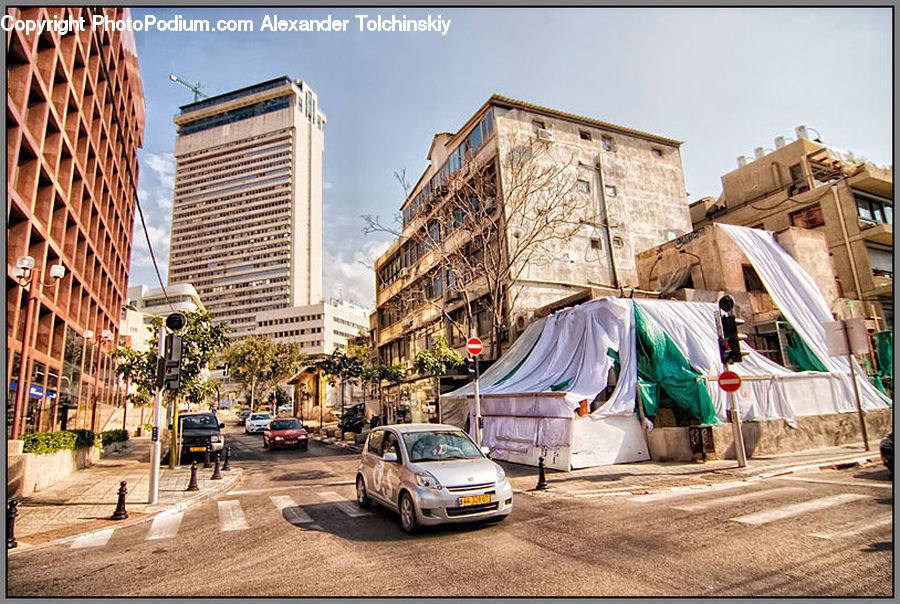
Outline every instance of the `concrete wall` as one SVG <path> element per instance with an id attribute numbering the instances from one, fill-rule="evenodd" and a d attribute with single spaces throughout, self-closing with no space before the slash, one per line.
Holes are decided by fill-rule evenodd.
<path id="1" fill-rule="evenodd" d="M 780 454 L 857 443 L 862 441 L 858 416 L 856 413 L 841 413 L 797 418 L 797 428 L 792 428 L 783 420 L 742 422 L 742 432 L 748 457 Z M 651 457 L 655 461 L 691 461 L 693 457 L 690 446 L 687 426 L 674 428 L 655 428 L 649 435 Z M 866 422 L 870 446 L 875 452 L 880 441 L 891 429 L 892 409 L 882 409 L 866 412 Z M 711 459 L 735 459 L 732 425 L 727 423 L 712 427 L 715 453 L 706 455 Z"/>
<path id="2" fill-rule="evenodd" d="M 64 450 L 49 454 L 35 454 L 31 453 L 9 454 L 7 460 L 7 497 L 18 497 L 27 496 L 46 488 L 79 470 L 88 467 L 99 458 L 101 451 L 97 448 L 92 447 L 72 450 Z"/>

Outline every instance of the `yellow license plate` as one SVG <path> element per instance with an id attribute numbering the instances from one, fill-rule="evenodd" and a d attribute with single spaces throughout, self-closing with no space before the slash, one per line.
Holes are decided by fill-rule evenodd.
<path id="1" fill-rule="evenodd" d="M 285 444 L 296 444 L 297 442 L 296 438 L 291 440 L 285 440 Z"/>
<path id="2" fill-rule="evenodd" d="M 189 451 L 190 450 L 192 452 L 202 452 L 206 450 L 206 448 L 204 447 L 190 447 Z"/>
<path id="3" fill-rule="evenodd" d="M 465 497 L 460 497 L 458 500 L 459 506 L 469 506 L 473 505 L 486 504 L 491 502 L 491 498 L 490 494 L 484 494 L 484 495 Z"/>

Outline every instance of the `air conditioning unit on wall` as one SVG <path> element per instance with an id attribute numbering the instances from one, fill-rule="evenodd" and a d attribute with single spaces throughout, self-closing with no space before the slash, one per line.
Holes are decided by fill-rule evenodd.
<path id="1" fill-rule="evenodd" d="M 538 128 L 536 131 L 537 139 L 545 141 L 553 141 L 554 139 L 553 131 L 549 129 L 542 128 Z"/>

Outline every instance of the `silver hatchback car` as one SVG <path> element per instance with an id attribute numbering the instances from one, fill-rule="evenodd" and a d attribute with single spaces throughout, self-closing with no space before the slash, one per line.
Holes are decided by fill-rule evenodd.
<path id="1" fill-rule="evenodd" d="M 413 534 L 420 526 L 488 519 L 502 520 L 512 512 L 513 490 L 502 468 L 485 456 L 485 451 L 479 448 L 465 432 L 454 426 L 437 424 L 402 424 L 378 427 L 369 433 L 361 457 L 356 479 L 357 500 L 360 507 L 369 507 L 374 501 L 399 512 L 402 529 Z"/>

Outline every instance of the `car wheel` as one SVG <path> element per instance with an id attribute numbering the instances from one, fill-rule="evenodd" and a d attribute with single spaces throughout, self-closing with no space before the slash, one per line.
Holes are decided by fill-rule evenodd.
<path id="1" fill-rule="evenodd" d="M 357 503 L 362 508 L 370 508 L 372 504 L 372 500 L 368 495 L 365 486 L 363 477 L 358 474 L 356 481 Z"/>
<path id="2" fill-rule="evenodd" d="M 417 532 L 419 527 L 414 504 L 411 497 L 408 493 L 403 492 L 400 497 L 399 506 L 401 526 L 403 530 L 409 534 L 413 534 Z"/>

